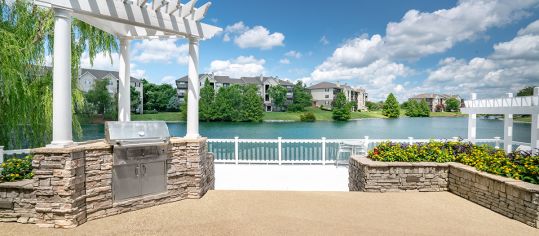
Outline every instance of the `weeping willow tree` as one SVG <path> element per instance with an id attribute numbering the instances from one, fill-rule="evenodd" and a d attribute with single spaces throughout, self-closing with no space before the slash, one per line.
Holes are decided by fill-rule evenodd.
<path id="1" fill-rule="evenodd" d="M 20 0 L 12 1 L 0 0 L 0 146 L 5 146 L 9 149 L 25 147 L 38 147 L 50 142 L 52 138 L 52 75 L 50 67 L 45 66 L 53 48 L 54 12 L 49 9 L 44 9 L 31 4 L 29 0 Z M 88 52 L 91 64 L 98 53 L 104 53 L 110 56 L 114 52 L 118 50 L 118 44 L 114 36 L 104 32 L 83 22 L 74 19 L 72 26 L 72 79 L 73 109 L 84 106 L 84 98 L 81 91 L 77 87 L 77 81 L 81 57 L 84 52 Z M 74 132 L 77 137 L 83 133 L 75 115 L 73 121 Z"/>

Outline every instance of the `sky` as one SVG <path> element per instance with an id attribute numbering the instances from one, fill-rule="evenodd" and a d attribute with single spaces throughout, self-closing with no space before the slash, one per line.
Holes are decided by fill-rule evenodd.
<path id="1" fill-rule="evenodd" d="M 539 85 L 539 0 L 462 0 L 458 1 L 442 0 L 389 0 L 367 1 L 336 0 L 328 1 L 313 0 L 307 1 L 274 0 L 270 1 L 254 0 L 214 0 L 203 22 L 223 28 L 221 34 L 200 42 L 200 72 L 234 77 L 249 76 L 273 76 L 292 81 L 301 80 L 308 85 L 324 81 L 346 84 L 367 89 L 371 101 L 383 100 L 389 93 L 394 93 L 401 102 L 414 94 L 427 93 L 457 94 L 467 99 L 473 91 L 481 98 L 505 96 L 508 92 L 515 93 L 524 86 Z M 184 39 L 138 40 L 131 42 L 131 71 L 133 76 L 144 78 L 154 83 L 173 83 L 175 79 L 187 75 L 188 42 Z M 100 54 L 94 63 L 93 68 L 118 70 L 118 54 L 113 54 L 112 59 Z M 91 67 L 87 53 L 81 60 L 82 67 Z M 197 6 L 204 4 L 205 0 L 199 0 Z"/>

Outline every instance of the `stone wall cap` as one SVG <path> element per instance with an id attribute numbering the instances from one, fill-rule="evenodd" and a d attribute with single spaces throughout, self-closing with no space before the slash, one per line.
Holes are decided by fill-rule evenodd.
<path id="1" fill-rule="evenodd" d="M 417 167 L 448 167 L 449 165 L 449 163 L 445 163 L 429 162 L 411 162 L 412 166 Z"/>
<path id="2" fill-rule="evenodd" d="M 74 145 L 66 147 L 43 147 L 32 149 L 31 152 L 32 154 L 41 153 L 49 153 L 68 154 L 87 150 L 104 149 L 108 149 L 112 147 L 112 146 L 102 139 L 98 140 L 94 140 L 85 142 L 75 143 Z"/>
<path id="3" fill-rule="evenodd" d="M 81 148 L 83 148 L 86 150 L 94 150 L 105 149 L 109 149 L 113 146 L 109 144 L 109 143 L 102 139 L 100 140 L 95 140 L 87 142 L 81 143 L 79 144 Z"/>
<path id="4" fill-rule="evenodd" d="M 34 181 L 31 179 L 25 179 L 27 180 L 22 180 L 14 182 L 6 182 L 0 183 L 0 188 L 9 189 L 27 189 L 31 190 L 34 188 L 33 185 Z"/>
<path id="5" fill-rule="evenodd" d="M 470 172 L 479 173 L 479 171 L 474 167 L 466 165 L 461 163 L 452 162 L 448 164 L 450 165 L 448 166 L 455 168 L 462 169 Z"/>
<path id="6" fill-rule="evenodd" d="M 507 181 L 506 184 L 513 186 L 517 188 L 522 189 L 528 192 L 537 193 L 539 193 L 539 185 L 537 184 L 533 184 L 531 183 L 518 180 L 516 180 L 510 179 L 513 181 Z"/>
<path id="7" fill-rule="evenodd" d="M 206 142 L 208 138 L 207 137 L 193 138 L 176 137 L 172 137 L 170 140 L 171 143 L 189 143 L 198 142 L 196 143 Z"/>

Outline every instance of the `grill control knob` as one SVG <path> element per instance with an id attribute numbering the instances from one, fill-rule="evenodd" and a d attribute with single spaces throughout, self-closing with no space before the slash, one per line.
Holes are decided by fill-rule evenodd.
<path id="1" fill-rule="evenodd" d="M 144 131 L 140 131 L 139 130 L 138 135 L 141 137 L 145 136 L 145 132 Z"/>

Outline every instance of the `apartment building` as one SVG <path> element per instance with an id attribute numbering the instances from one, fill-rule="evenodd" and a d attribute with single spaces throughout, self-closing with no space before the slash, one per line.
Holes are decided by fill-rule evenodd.
<path id="1" fill-rule="evenodd" d="M 255 85 L 258 89 L 258 93 L 263 99 L 266 112 L 267 111 L 278 111 L 278 109 L 273 102 L 269 94 L 269 90 L 271 86 L 281 85 L 287 89 L 287 103 L 291 103 L 293 96 L 293 88 L 294 84 L 288 81 L 282 80 L 275 77 L 266 77 L 264 76 L 250 77 L 232 78 L 228 76 L 223 76 L 211 74 L 202 74 L 199 76 L 200 86 L 204 86 L 204 82 L 207 80 L 216 92 L 222 87 L 226 87 L 234 84 L 243 85 L 249 85 L 247 84 Z M 188 77 L 184 76 L 176 81 L 178 98 L 183 102 L 187 96 L 188 84 Z"/>
<path id="2" fill-rule="evenodd" d="M 354 103 L 353 111 L 367 110 L 366 103 L 368 96 L 365 89 L 359 88 L 354 88 L 346 84 L 342 85 L 339 83 L 323 82 L 307 87 L 310 91 L 313 98 L 313 105 L 317 107 L 322 107 L 326 108 L 331 109 L 333 100 L 335 99 L 337 94 L 341 92 L 345 94 L 347 101 Z"/>

